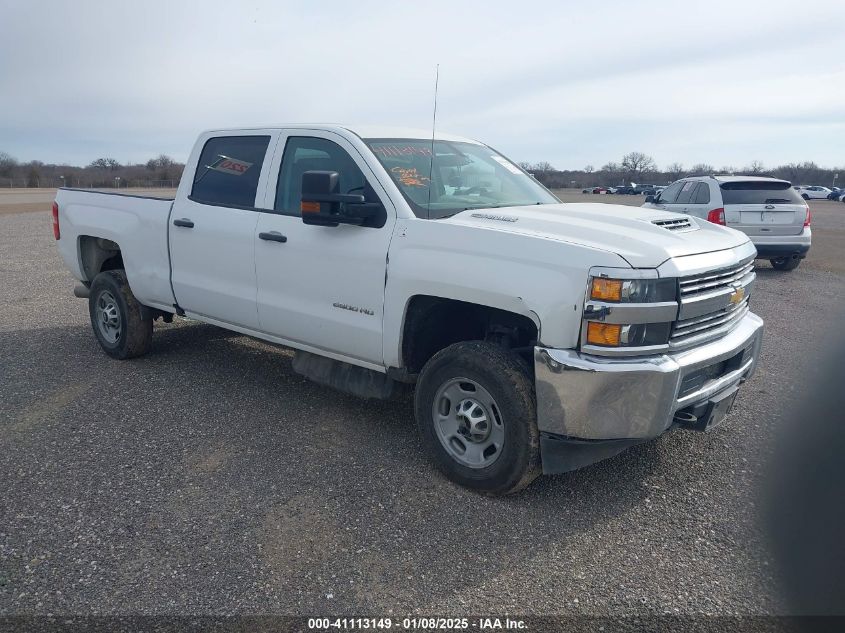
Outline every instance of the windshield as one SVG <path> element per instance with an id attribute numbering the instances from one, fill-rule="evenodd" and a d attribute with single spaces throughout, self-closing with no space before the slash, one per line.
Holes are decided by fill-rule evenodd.
<path id="1" fill-rule="evenodd" d="M 559 202 L 550 192 L 510 161 L 488 147 L 471 143 L 444 141 L 434 141 L 434 159 L 432 165 L 432 141 L 423 139 L 368 139 L 364 140 L 395 182 L 417 217 L 433 219 L 447 217 L 468 209 L 492 208 L 553 203 Z"/>

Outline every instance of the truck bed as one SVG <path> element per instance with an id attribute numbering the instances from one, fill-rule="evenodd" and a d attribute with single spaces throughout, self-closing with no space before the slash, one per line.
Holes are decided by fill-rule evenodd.
<path id="1" fill-rule="evenodd" d="M 61 235 L 58 245 L 62 257 L 75 278 L 84 283 L 92 281 L 85 265 L 86 254 L 90 249 L 80 247 L 83 243 L 99 240 L 107 240 L 118 244 L 133 292 L 139 301 L 146 305 L 172 311 L 175 301 L 171 288 L 168 243 L 168 225 L 173 199 L 102 191 L 62 188 L 57 191 L 56 201 L 59 211 L 59 223 Z"/>

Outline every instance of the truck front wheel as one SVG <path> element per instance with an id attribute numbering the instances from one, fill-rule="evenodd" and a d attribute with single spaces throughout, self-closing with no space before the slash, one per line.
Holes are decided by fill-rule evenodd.
<path id="1" fill-rule="evenodd" d="M 535 397 L 532 380 L 520 358 L 505 348 L 485 342 L 471 341 L 453 344 L 434 355 L 423 368 L 418 381 L 415 397 L 416 420 L 424 443 L 441 471 L 450 479 L 464 486 L 491 494 L 510 494 L 523 488 L 541 473 Z"/>
<path id="2" fill-rule="evenodd" d="M 147 352 L 150 346 L 152 337 L 152 318 L 144 318 L 141 305 L 133 295 L 126 278 L 125 272 L 121 270 L 108 270 L 97 275 L 91 285 L 89 299 L 89 313 L 94 333 L 103 350 L 113 358 L 122 360 L 140 356 Z"/>

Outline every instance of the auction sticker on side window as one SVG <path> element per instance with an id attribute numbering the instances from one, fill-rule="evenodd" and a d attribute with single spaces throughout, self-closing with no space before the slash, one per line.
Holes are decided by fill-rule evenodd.
<path id="1" fill-rule="evenodd" d="M 490 157 L 497 162 L 505 168 L 512 173 L 517 175 L 522 174 L 521 170 L 517 167 L 502 157 L 494 155 Z"/>
<path id="2" fill-rule="evenodd" d="M 235 175 L 241 175 L 247 171 L 253 164 L 253 163 L 248 162 L 220 155 L 221 160 L 210 168 L 215 170 Z"/>

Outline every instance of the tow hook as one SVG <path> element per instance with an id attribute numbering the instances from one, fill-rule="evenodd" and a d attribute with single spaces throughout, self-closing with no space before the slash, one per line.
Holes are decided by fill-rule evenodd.
<path id="1" fill-rule="evenodd" d="M 698 421 L 698 417 L 691 413 L 686 411 L 677 411 L 674 416 L 674 421 L 679 424 L 686 425 L 695 425 Z"/>

